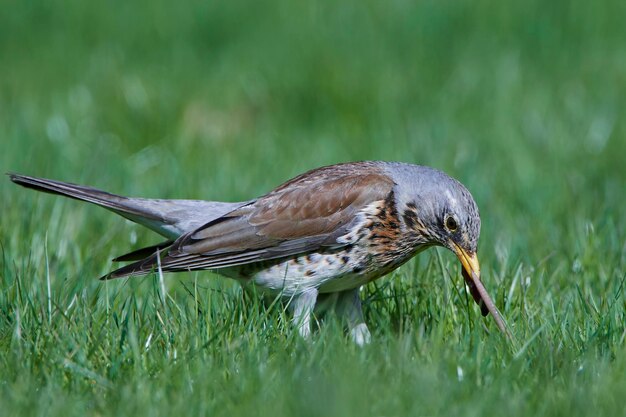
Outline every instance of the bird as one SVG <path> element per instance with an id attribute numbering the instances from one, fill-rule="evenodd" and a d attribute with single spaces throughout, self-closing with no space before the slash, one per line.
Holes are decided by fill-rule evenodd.
<path id="1" fill-rule="evenodd" d="M 462 266 L 462 275 L 471 295 L 485 316 L 491 313 L 499 329 L 507 335 L 505 323 L 481 281 L 477 251 L 481 222 L 477 204 L 467 188 L 444 172 L 431 167 L 399 162 L 361 161 L 343 163 L 316 168 L 293 178 L 260 197 L 240 202 L 164 199 L 130 198 L 75 184 L 13 173 L 8 174 L 12 182 L 28 188 L 81 200 L 104 207 L 165 237 L 165 242 L 128 253 L 112 260 L 118 262 L 132 262 L 100 277 L 104 280 L 162 272 L 178 272 L 208 270 L 239 282 L 243 287 L 267 298 L 278 297 L 287 301 L 294 326 L 302 337 L 310 338 L 314 316 L 318 310 L 333 308 L 345 324 L 350 337 L 360 346 L 371 342 L 371 334 L 364 319 L 359 291 L 361 287 L 388 274 L 425 249 L 435 246 L 447 248 L 455 254 Z"/>

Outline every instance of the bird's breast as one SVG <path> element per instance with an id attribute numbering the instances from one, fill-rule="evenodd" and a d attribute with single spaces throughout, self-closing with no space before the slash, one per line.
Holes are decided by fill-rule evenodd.
<path id="1" fill-rule="evenodd" d="M 254 263 L 219 272 L 237 279 L 246 287 L 254 287 L 256 291 L 272 296 L 281 293 L 287 298 L 312 287 L 318 289 L 321 293 L 341 291 L 359 287 L 392 271 L 407 261 L 420 250 L 426 247 L 416 237 L 414 232 L 403 227 L 395 206 L 393 192 L 386 199 L 372 202 L 359 213 L 347 232 L 336 241 L 343 246 L 293 256 L 289 258 Z"/>

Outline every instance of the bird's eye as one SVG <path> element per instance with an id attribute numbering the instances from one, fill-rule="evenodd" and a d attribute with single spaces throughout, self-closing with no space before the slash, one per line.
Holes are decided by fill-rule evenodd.
<path id="1" fill-rule="evenodd" d="M 453 232 L 457 230 L 458 226 L 458 224 L 456 220 L 453 216 L 448 216 L 445 220 L 445 227 L 451 232 Z"/>

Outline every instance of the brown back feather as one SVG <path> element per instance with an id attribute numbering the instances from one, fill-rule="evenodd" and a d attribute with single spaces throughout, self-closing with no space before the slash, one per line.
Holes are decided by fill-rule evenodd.
<path id="1" fill-rule="evenodd" d="M 345 234 L 358 212 L 371 202 L 385 199 L 392 190 L 394 182 L 380 170 L 376 164 L 364 162 L 319 168 L 291 180 L 250 204 L 233 211 L 178 239 L 161 260 L 161 267 L 165 271 L 204 269 L 214 269 L 285 257 L 317 250 L 330 246 L 342 246 L 336 239 Z M 138 273 L 145 273 L 155 268 L 156 255 L 145 260 L 127 266 L 110 274 L 112 278 Z"/>

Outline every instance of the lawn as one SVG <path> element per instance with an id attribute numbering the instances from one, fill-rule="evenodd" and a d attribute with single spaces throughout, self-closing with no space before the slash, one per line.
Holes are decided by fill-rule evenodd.
<path id="1" fill-rule="evenodd" d="M 156 276 L 105 282 L 95 279 L 113 268 L 112 257 L 160 241 L 158 236 L 104 210 L 78 202 L 18 188 L 5 177 L 0 183 L 0 414 L 8 416 L 235 415 L 308 416 L 477 416 L 626 415 L 623 399 L 626 388 L 626 59 L 625 2 L 616 1 L 527 2 L 441 1 L 251 2 L 79 1 L 7 1 L 0 17 L 0 169 L 91 185 L 124 195 L 235 201 L 256 197 L 306 169 L 342 161 L 371 159 L 396 160 L 438 167 L 463 182 L 472 192 L 481 211 L 482 231 L 479 249 L 484 282 L 516 337 L 509 344 L 467 295 L 455 256 L 442 249 L 430 249 L 393 273 L 363 289 L 364 310 L 374 341 L 363 349 L 353 345 L 332 317 L 306 342 L 294 334 L 280 305 L 265 307 L 233 283 L 209 273 L 168 274 L 163 287 Z"/>

